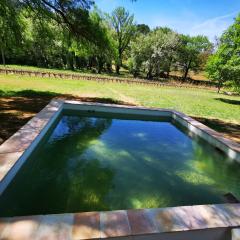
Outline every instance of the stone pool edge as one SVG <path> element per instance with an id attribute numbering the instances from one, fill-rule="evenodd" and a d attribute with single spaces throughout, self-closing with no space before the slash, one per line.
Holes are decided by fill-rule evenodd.
<path id="1" fill-rule="evenodd" d="M 132 239 L 161 239 L 159 234 L 165 234 L 212 229 L 221 229 L 223 235 L 231 228 L 240 226 L 240 204 L 217 204 L 215 205 L 205 205 L 167 208 L 157 209 L 127 210 L 104 212 L 47 215 L 6 218 L 0 218 L 0 239 L 14 239 L 11 234 L 23 234 L 24 239 L 37 239 L 42 236 L 52 235 L 54 239 L 98 239 L 103 238 Z M 157 116 L 169 116 L 173 119 L 186 127 L 192 132 L 200 136 L 215 146 L 221 149 L 233 159 L 240 161 L 240 145 L 232 141 L 225 138 L 220 134 L 182 113 L 169 109 L 148 108 L 96 103 L 88 103 L 76 101 L 67 101 L 54 99 L 41 111 L 17 132 L 0 146 L 0 194 L 4 191 L 26 159 L 61 113 L 62 109 L 78 109 L 93 110 L 97 107 L 101 111 L 113 111 L 122 113 L 149 114 Z"/>
<path id="2" fill-rule="evenodd" d="M 28 216 L 24 217 L 0 218 L 0 239 L 22 239 L 26 240 L 35 239 L 62 239 L 81 240 L 104 239 L 114 238 L 117 239 L 149 239 L 153 240 L 170 239 L 175 235 L 185 236 L 190 236 L 196 233 L 203 237 L 202 239 L 230 239 L 225 237 L 230 236 L 231 230 L 240 226 L 240 204 L 219 204 L 215 205 L 201 205 L 154 209 L 126 210 L 103 212 L 92 212 L 59 214 Z"/>

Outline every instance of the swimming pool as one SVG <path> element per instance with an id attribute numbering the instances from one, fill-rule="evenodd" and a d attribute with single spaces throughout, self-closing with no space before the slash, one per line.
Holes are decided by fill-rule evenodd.
<path id="1" fill-rule="evenodd" d="M 87 109 L 78 110 L 67 108 L 62 110 L 33 150 L 26 159 L 25 162 L 0 197 L 0 216 L 16 216 L 60 213 L 152 208 L 160 208 L 177 206 L 224 203 L 223 195 L 230 192 L 240 199 L 240 187 L 238 180 L 240 173 L 239 163 L 233 160 L 220 149 L 203 139 L 192 129 L 173 118 L 170 111 L 163 111 L 160 115 L 155 112 L 151 114 L 144 114 L 138 111 L 134 113 L 127 111 L 127 113 Z"/>
<path id="2" fill-rule="evenodd" d="M 40 112 L 17 132 L 0 146 L 0 204 L 2 216 L 14 216 L 9 218 L 0 217 L 0 238 L 9 239 L 41 239 L 45 238 L 64 239 L 134 239 L 171 240 L 182 239 L 231 240 L 240 225 L 240 203 L 218 203 L 223 201 L 222 195 L 229 191 L 239 197 L 239 189 L 236 183 L 240 159 L 240 145 L 225 138 L 220 134 L 180 112 L 170 109 L 159 109 L 91 103 L 54 99 Z M 213 202 L 219 204 L 179 206 L 179 204 L 195 204 L 199 202 Z M 175 206 L 177 207 L 137 209 L 142 207 Z M 132 209 L 104 211 L 108 209 L 118 209 L 122 207 L 131 207 Z M 91 209 L 103 209 L 100 211 L 91 211 Z M 81 212 L 88 209 L 92 212 Z M 66 211 L 79 211 L 73 213 Z M 27 216 L 16 217 L 23 214 Z"/>

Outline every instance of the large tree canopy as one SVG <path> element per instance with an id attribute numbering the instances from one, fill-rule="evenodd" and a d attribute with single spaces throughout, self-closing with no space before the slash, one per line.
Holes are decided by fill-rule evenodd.
<path id="1" fill-rule="evenodd" d="M 141 71 L 146 73 L 146 77 L 150 79 L 154 76 L 159 76 L 165 72 L 169 73 L 172 61 L 175 57 L 176 51 L 178 47 L 179 39 L 178 34 L 172 31 L 165 31 L 165 28 L 159 28 L 152 32 L 147 35 L 142 34 L 132 43 L 131 48 L 131 58 L 129 62 L 131 70 L 136 77 L 139 73 Z"/>
<path id="2" fill-rule="evenodd" d="M 224 82 L 230 82 L 238 92 L 240 89 L 240 14 L 235 20 L 234 24 L 232 25 L 225 31 L 220 39 L 220 43 L 218 48 L 216 52 L 209 60 L 207 66 L 207 70 L 209 77 L 213 80 L 218 82 L 218 91 L 220 91 L 220 88 L 223 86 Z"/>
<path id="3" fill-rule="evenodd" d="M 29 7 L 33 11 L 37 12 L 37 14 L 42 14 L 51 18 L 55 20 L 59 23 L 67 27 L 73 35 L 93 41 L 97 38 L 94 37 L 94 27 L 91 22 L 89 16 L 89 11 L 94 2 L 90 0 L 20 0 L 23 4 Z"/>
<path id="4" fill-rule="evenodd" d="M 0 48 L 1 52 L 2 62 L 5 66 L 5 53 L 8 47 L 9 49 L 11 45 L 18 44 L 21 40 L 21 26 L 18 12 L 19 10 L 17 2 L 13 0 L 1 0 L 0 3 Z"/>
<path id="5" fill-rule="evenodd" d="M 211 53 L 213 47 L 211 43 L 207 37 L 205 36 L 200 36 L 202 35 L 192 37 L 187 35 L 181 35 L 181 42 L 179 50 L 179 56 L 178 61 L 183 71 L 183 78 L 185 81 L 187 77 L 190 69 L 191 70 L 198 71 L 200 68 L 202 64 L 201 60 L 203 59 L 201 57 L 203 53 Z"/>

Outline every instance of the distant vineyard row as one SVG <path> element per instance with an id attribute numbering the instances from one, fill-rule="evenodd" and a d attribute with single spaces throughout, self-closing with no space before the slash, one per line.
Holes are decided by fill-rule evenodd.
<path id="1" fill-rule="evenodd" d="M 58 73 L 54 72 L 36 71 L 23 70 L 15 69 L 10 69 L 0 68 L 0 73 L 5 74 L 12 74 L 25 75 L 35 77 L 44 77 L 55 78 L 64 79 L 85 80 L 90 81 L 111 82 L 133 84 L 135 84 L 161 86 L 168 86 L 194 88 L 198 87 L 199 88 L 211 88 L 216 87 L 214 82 L 199 80 L 189 80 L 186 82 L 181 82 L 179 77 L 174 77 L 172 78 L 176 81 L 170 81 L 166 82 L 158 80 L 152 80 L 138 79 L 130 78 L 132 79 L 124 78 L 112 77 L 102 76 L 88 75 L 82 74 Z"/>

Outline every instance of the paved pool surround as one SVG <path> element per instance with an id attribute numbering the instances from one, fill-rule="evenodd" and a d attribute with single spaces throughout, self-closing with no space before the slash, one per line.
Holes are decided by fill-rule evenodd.
<path id="1" fill-rule="evenodd" d="M 118 239 L 127 239 L 170 240 L 185 239 L 226 240 L 231 239 L 231 230 L 240 226 L 240 204 L 218 204 L 214 205 L 204 205 L 164 208 L 157 209 L 125 210 L 102 212 L 76 213 L 4 218 L 0 218 L 0 239 L 64 239 L 83 240 L 111 238 Z M 240 162 L 240 145 L 223 137 L 222 135 L 180 112 L 168 109 L 158 109 L 138 107 L 113 105 L 109 104 L 87 103 L 75 101 L 52 100 L 47 106 L 11 137 L 0 146 L 0 195 L 2 194 L 28 157 L 53 124 L 57 119 L 63 109 L 70 110 L 77 110 L 107 112 L 136 115 L 168 117 L 186 127 L 191 132 L 199 136 L 204 139 L 212 145 L 220 149 L 234 161 Z"/>

